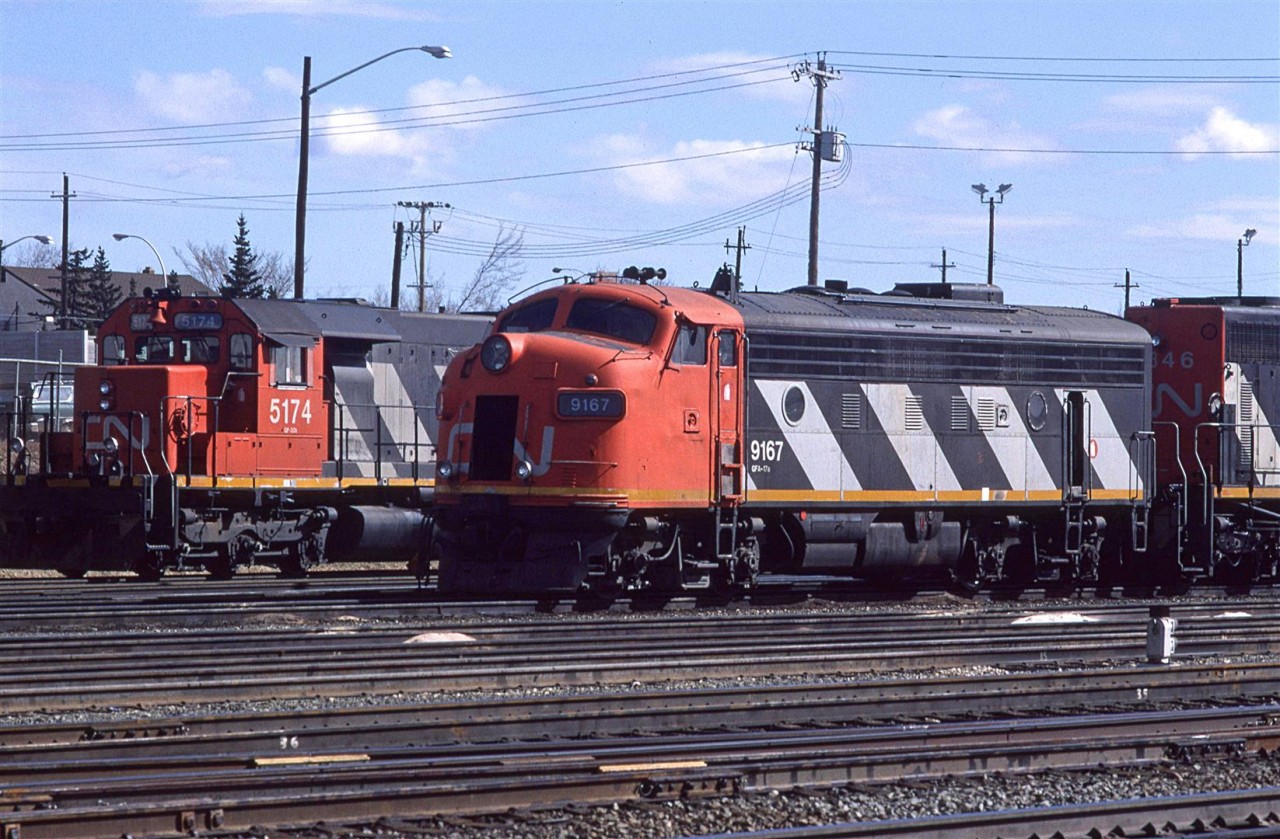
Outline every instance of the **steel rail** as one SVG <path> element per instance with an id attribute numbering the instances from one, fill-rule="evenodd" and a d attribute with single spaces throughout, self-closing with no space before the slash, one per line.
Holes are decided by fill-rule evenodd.
<path id="1" fill-rule="evenodd" d="M 887 742 L 876 742 L 864 732 L 827 731 L 740 733 L 658 738 L 531 743 L 493 747 L 409 747 L 381 752 L 305 754 L 281 758 L 233 755 L 177 758 L 155 764 L 101 762 L 50 782 L 39 777 L 39 768 L 8 801 L 13 808 L 45 806 L 57 814 L 47 820 L 40 812 L 12 818 L 24 836 L 35 835 L 55 821 L 62 836 L 87 835 L 85 821 L 100 829 L 103 816 L 131 817 L 158 804 L 167 804 L 173 823 L 213 799 L 221 815 L 221 827 L 246 827 L 262 820 L 261 801 L 326 802 L 356 793 L 380 793 L 396 801 L 398 815 L 472 812 L 474 796 L 499 797 L 486 806 L 522 807 L 545 804 L 548 788 L 574 788 L 574 801 L 669 797 L 812 786 L 1054 768 L 1066 769 L 1166 761 L 1180 738 L 1193 738 L 1198 757 L 1245 752 L 1246 736 L 1229 728 L 1210 738 L 1202 732 L 1203 717 L 1192 719 L 1189 731 L 1180 731 L 1178 715 L 1149 716 L 1141 722 L 1130 720 L 1132 730 L 1106 737 L 1088 733 L 1095 720 L 1080 720 L 1070 733 L 1061 725 L 1053 742 L 1009 743 L 1016 729 L 1038 727 L 1025 720 L 960 733 L 978 742 L 936 742 L 928 726 L 899 732 Z M 631 791 L 618 797 L 618 775 L 627 778 Z M 414 790 L 408 811 L 401 794 Z M 126 824 L 125 832 L 143 830 L 141 824 Z M 1255 738 L 1255 745 L 1275 738 Z"/>

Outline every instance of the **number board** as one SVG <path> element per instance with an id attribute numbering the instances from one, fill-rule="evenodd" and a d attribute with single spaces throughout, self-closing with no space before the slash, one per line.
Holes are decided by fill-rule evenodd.
<path id="1" fill-rule="evenodd" d="M 218 330 L 222 328 L 223 320 L 221 313 L 211 312 L 185 312 L 176 314 L 174 321 L 175 328 L 179 330 Z"/>
<path id="2" fill-rule="evenodd" d="M 623 416 L 625 409 L 625 398 L 622 393 L 614 391 L 571 391 L 559 393 L 557 399 L 557 410 L 560 416 L 566 418 L 615 418 Z"/>

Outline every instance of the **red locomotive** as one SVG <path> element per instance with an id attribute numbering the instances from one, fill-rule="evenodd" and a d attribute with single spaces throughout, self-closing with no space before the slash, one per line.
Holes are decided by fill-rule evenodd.
<path id="1" fill-rule="evenodd" d="M 1153 426 L 1157 439 L 1159 483 L 1163 490 L 1157 509 L 1161 514 L 1155 553 L 1176 563 L 1171 571 L 1185 578 L 1206 578 L 1242 583 L 1275 579 L 1280 568 L 1280 452 L 1276 443 L 1280 411 L 1280 297 L 1207 297 L 1157 300 L 1149 306 L 1130 308 L 1125 317 L 1149 331 L 1153 347 Z"/>
<path id="2" fill-rule="evenodd" d="M 56 568 L 74 576 L 88 570 L 130 568 L 152 577 L 165 569 L 201 565 L 224 578 L 243 565 L 267 561 L 294 575 L 325 559 L 367 557 L 406 559 L 416 554 L 427 533 L 426 512 L 434 479 L 434 400 L 441 371 L 455 349 L 469 345 L 487 327 L 488 319 L 474 316 L 414 315 L 343 301 L 241 300 L 177 296 L 167 290 L 123 303 L 98 330 L 99 364 L 76 370 L 73 429 L 45 432 L 38 453 L 10 428 L 10 470 L 0 492 L 0 532 L 10 565 Z"/>

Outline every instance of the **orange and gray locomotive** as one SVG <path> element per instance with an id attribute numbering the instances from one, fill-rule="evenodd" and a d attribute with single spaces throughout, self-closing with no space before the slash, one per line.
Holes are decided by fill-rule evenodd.
<path id="1" fill-rule="evenodd" d="M 968 586 L 1008 580 L 1084 583 L 1106 581 L 1136 567 L 1147 549 L 1155 459 L 1151 422 L 1151 339 L 1144 329 L 1117 317 L 1071 308 L 1008 305 L 993 286 L 902 284 L 884 295 L 831 284 L 776 293 L 739 291 L 722 275 L 707 291 L 656 284 L 661 272 L 629 269 L 623 277 L 598 275 L 531 295 L 499 314 L 489 337 L 450 363 L 441 393 L 434 540 L 441 589 L 482 592 L 708 588 L 750 585 L 762 574 L 832 574 L 878 579 L 944 573 Z"/>
<path id="2" fill-rule="evenodd" d="M 223 578 L 252 563 L 272 564 L 293 575 L 327 559 L 413 559 L 426 542 L 434 474 L 434 403 L 441 373 L 455 350 L 471 345 L 488 327 L 487 317 L 409 314 L 345 301 L 246 300 L 180 296 L 165 290 L 123 303 L 98 330 L 98 363 L 76 369 L 73 423 L 67 430 L 49 426 L 37 435 L 8 423 L 9 466 L 0 487 L 0 546 L 7 565 L 57 569 L 74 576 L 90 570 L 134 570 L 151 577 L 171 568 L 202 567 Z"/>

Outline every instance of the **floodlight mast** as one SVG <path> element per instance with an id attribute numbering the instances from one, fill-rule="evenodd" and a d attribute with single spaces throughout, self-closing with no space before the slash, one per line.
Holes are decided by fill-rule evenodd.
<path id="1" fill-rule="evenodd" d="M 1257 229 L 1249 228 L 1244 231 L 1242 238 L 1238 239 L 1237 246 L 1237 298 L 1243 297 L 1243 247 L 1249 245 L 1250 241 L 1257 233 Z"/>
<path id="2" fill-rule="evenodd" d="M 993 285 L 994 259 L 994 231 L 995 205 L 1003 202 L 1004 197 L 1014 186 L 1010 183 L 1000 184 L 994 192 L 987 198 L 989 190 L 984 183 L 971 185 L 972 190 L 979 195 L 980 201 L 989 205 L 989 242 L 988 253 L 987 282 L 989 286 Z"/>

